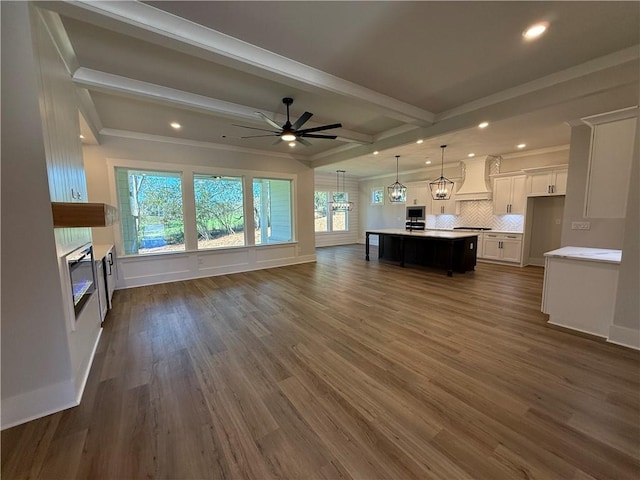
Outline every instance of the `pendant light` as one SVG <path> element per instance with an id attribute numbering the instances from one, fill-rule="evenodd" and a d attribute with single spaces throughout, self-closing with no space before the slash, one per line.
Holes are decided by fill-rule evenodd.
<path id="1" fill-rule="evenodd" d="M 348 198 L 345 187 L 345 170 L 336 170 L 337 178 L 337 185 L 336 192 L 334 192 L 332 199 L 334 201 L 330 202 L 332 211 L 351 211 L 353 207 L 353 202 L 347 200 Z M 340 174 L 342 174 L 342 189 L 340 189 Z"/>
<path id="2" fill-rule="evenodd" d="M 441 169 L 441 174 L 439 178 L 429 183 L 430 191 L 431 189 L 432 198 L 435 200 L 449 200 L 453 191 L 454 186 L 454 182 L 450 180 L 443 176 L 444 152 L 447 145 L 441 145 L 442 152 Z"/>
<path id="3" fill-rule="evenodd" d="M 396 203 L 401 202 L 405 202 L 406 198 L 406 187 L 398 182 L 398 169 L 399 155 L 396 155 L 396 179 L 395 183 L 387 187 L 389 197 L 390 201 Z"/>

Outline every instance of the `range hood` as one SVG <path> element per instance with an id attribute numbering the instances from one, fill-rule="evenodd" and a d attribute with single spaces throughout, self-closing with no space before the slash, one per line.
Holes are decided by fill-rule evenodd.
<path id="1" fill-rule="evenodd" d="M 117 208 L 104 203 L 70 202 L 52 202 L 52 210 L 54 227 L 102 227 L 111 225 L 119 220 L 119 216 Z"/>
<path id="2" fill-rule="evenodd" d="M 488 164 L 494 157 L 488 156 L 475 158 L 463 160 L 465 167 L 465 173 L 463 185 L 456 191 L 455 198 L 456 201 L 482 200 L 488 200 L 492 199 L 492 192 L 487 182 L 487 172 Z"/>

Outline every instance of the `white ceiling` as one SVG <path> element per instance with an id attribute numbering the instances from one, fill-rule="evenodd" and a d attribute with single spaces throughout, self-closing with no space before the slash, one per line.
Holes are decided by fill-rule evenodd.
<path id="1" fill-rule="evenodd" d="M 99 142 L 106 134 L 219 144 L 304 160 L 321 172 L 347 171 L 347 176 L 366 177 L 395 173 L 395 155 L 401 155 L 400 171 L 423 169 L 425 160 L 440 161 L 440 144 L 447 143 L 446 162 L 460 161 L 471 151 L 479 155 L 504 155 L 517 151 L 516 144 L 527 143 L 526 151 L 568 144 L 570 129 L 565 122 L 639 103 L 640 3 L 636 2 L 126 2 L 79 2 L 41 2 L 47 21 L 79 89 L 83 116 Z M 295 98 L 291 110 L 292 122 L 306 110 L 315 114 L 305 127 L 341 122 L 344 127 L 326 132 L 338 135 L 338 140 L 310 139 L 312 147 L 273 145 L 275 137 L 243 139 L 239 137 L 261 133 L 233 125 L 271 128 L 254 113 L 260 111 L 282 124 L 284 120 L 283 96 Z M 541 20 L 549 23 L 548 33 L 534 42 L 525 42 L 521 34 L 526 27 Z M 179 132 L 168 126 L 172 120 L 183 124 Z M 476 125 L 486 119 L 490 127 L 481 131 Z"/>

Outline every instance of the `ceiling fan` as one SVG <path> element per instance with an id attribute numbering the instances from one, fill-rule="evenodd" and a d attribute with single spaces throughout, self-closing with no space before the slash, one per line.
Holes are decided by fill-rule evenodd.
<path id="1" fill-rule="evenodd" d="M 290 121 L 289 107 L 294 102 L 292 98 L 286 97 L 281 100 L 286 105 L 287 113 L 287 119 L 284 125 L 280 126 L 261 112 L 255 112 L 259 115 L 272 127 L 277 130 L 270 130 L 240 125 L 233 125 L 239 127 L 268 132 L 270 134 L 246 136 L 239 138 L 250 138 L 274 136 L 279 137 L 274 144 L 277 144 L 283 141 L 291 142 L 296 141 L 306 146 L 310 146 L 312 144 L 305 138 L 336 139 L 337 135 L 316 134 L 316 132 L 342 127 L 341 123 L 332 124 L 316 127 L 304 129 L 300 129 L 311 117 L 313 114 L 309 112 L 305 112 L 292 124 Z"/>

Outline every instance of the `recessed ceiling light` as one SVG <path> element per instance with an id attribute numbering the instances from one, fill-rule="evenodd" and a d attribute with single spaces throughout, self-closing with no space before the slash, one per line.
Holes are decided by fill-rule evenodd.
<path id="1" fill-rule="evenodd" d="M 475 153 L 469 153 L 468 156 L 470 158 L 475 157 Z"/>
<path id="2" fill-rule="evenodd" d="M 543 21 L 542 23 L 538 23 L 531 26 L 524 31 L 522 35 L 527 40 L 532 40 L 540 37 L 546 30 L 549 24 Z"/>
<path id="3" fill-rule="evenodd" d="M 374 150 L 373 155 L 378 155 L 379 153 L 379 151 L 375 151 Z"/>
<path id="4" fill-rule="evenodd" d="M 518 149 L 522 149 L 526 147 L 526 144 L 522 143 L 520 144 L 518 144 L 517 147 Z"/>
<path id="5" fill-rule="evenodd" d="M 426 160 L 425 163 L 426 164 L 428 165 L 432 163 L 431 160 Z"/>
<path id="6" fill-rule="evenodd" d="M 423 143 L 423 139 L 420 139 L 416 141 L 417 144 L 421 144 Z"/>
<path id="7" fill-rule="evenodd" d="M 175 129 L 180 129 L 182 125 L 177 122 L 172 122 L 171 121 L 170 126 Z"/>
<path id="8" fill-rule="evenodd" d="M 84 139 L 85 138 L 84 135 L 80 134 L 79 137 L 80 139 Z"/>
<path id="9" fill-rule="evenodd" d="M 292 141 L 291 143 L 290 141 L 288 145 L 291 147 L 295 147 L 296 145 L 295 141 Z"/>
<path id="10" fill-rule="evenodd" d="M 487 127 L 488 127 L 489 123 L 490 122 L 484 121 L 482 122 L 477 126 L 482 129 L 483 129 Z"/>

